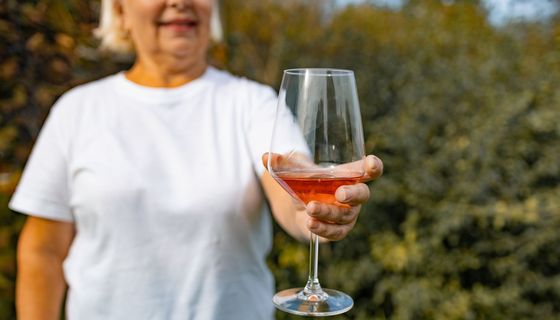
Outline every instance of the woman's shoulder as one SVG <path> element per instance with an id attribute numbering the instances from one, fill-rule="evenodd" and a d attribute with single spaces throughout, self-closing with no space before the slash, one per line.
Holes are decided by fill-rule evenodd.
<path id="1" fill-rule="evenodd" d="M 98 96 L 102 96 L 108 94 L 119 76 L 120 73 L 117 73 L 94 80 L 77 85 L 71 88 L 62 95 L 60 99 L 83 101 L 84 98 Z"/>
<path id="2" fill-rule="evenodd" d="M 102 105 L 105 100 L 104 97 L 111 95 L 116 79 L 120 74 L 113 74 L 102 78 L 74 86 L 61 95 L 53 106 L 53 112 L 68 114 L 81 113 L 86 109 L 92 109 L 88 106 Z"/>

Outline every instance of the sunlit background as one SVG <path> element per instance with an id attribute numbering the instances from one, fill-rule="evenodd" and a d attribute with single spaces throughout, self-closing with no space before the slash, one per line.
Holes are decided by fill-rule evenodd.
<path id="1" fill-rule="evenodd" d="M 560 16 L 557 1 L 535 0 L 456 1 L 414 0 L 343 1 L 311 0 L 220 0 L 225 40 L 211 48 L 210 60 L 217 66 L 278 88 L 283 69 L 297 67 L 331 67 L 355 69 L 359 90 L 367 149 L 385 161 L 385 176 L 371 184 L 372 199 L 364 208 L 355 230 L 346 240 L 321 247 L 320 276 L 323 285 L 343 290 L 355 298 L 355 308 L 336 319 L 560 319 L 560 122 Z M 14 319 L 15 246 L 23 217 L 8 211 L 7 204 L 39 129 L 53 102 L 68 88 L 128 68 L 131 58 L 98 53 L 91 31 L 96 25 L 99 1 L 63 0 L 4 0 L 0 2 L 0 319 Z M 274 247 L 268 260 L 280 289 L 304 284 L 307 271 L 308 246 L 294 241 L 276 227 Z M 283 313 L 277 313 L 277 319 L 296 319 Z"/>

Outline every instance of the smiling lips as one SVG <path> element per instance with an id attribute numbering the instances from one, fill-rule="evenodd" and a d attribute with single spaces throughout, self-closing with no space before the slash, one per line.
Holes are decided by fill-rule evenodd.
<path id="1" fill-rule="evenodd" d="M 159 26 L 178 32 L 182 32 L 191 30 L 197 27 L 199 22 L 193 19 L 187 19 L 189 18 L 185 19 L 173 19 L 161 22 L 159 22 Z"/>

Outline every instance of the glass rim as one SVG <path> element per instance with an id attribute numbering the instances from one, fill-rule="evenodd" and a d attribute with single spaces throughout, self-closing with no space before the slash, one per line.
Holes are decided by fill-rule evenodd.
<path id="1" fill-rule="evenodd" d="M 284 75 L 298 75 L 319 76 L 354 76 L 354 70 L 345 69 L 327 68 L 293 68 L 284 70 Z"/>

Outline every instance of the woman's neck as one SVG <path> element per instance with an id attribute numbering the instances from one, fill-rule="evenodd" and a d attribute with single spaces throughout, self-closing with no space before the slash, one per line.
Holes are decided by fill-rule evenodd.
<path id="1" fill-rule="evenodd" d="M 130 70 L 125 73 L 126 78 L 131 81 L 141 85 L 150 87 L 171 88 L 183 85 L 201 76 L 205 71 L 207 67 L 207 63 L 203 60 L 189 66 L 183 64 L 182 66 L 177 67 L 178 63 L 157 63 L 153 61 L 148 61 L 138 58 Z"/>

